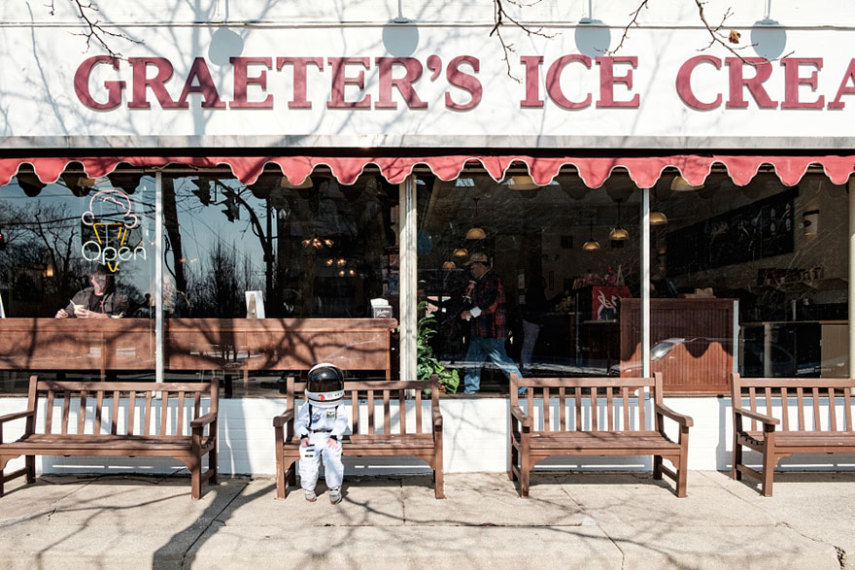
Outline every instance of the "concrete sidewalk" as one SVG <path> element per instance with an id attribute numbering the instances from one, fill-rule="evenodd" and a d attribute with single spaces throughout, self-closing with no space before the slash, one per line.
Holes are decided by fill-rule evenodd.
<path id="1" fill-rule="evenodd" d="M 669 485 L 644 474 L 534 474 L 530 499 L 520 499 L 505 474 L 446 474 L 446 500 L 435 500 L 429 476 L 346 479 L 345 498 L 339 506 L 330 505 L 325 491 L 314 505 L 305 502 L 299 488 L 283 501 L 276 501 L 273 479 L 229 479 L 214 487 L 206 487 L 201 501 L 191 501 L 189 479 L 176 477 L 118 476 L 83 477 L 44 476 L 31 486 L 17 480 L 7 485 L 7 495 L 0 499 L 0 565 L 4 568 L 402 568 L 533 568 L 573 567 L 626 569 L 675 567 L 698 568 L 844 568 L 855 551 L 855 473 L 777 474 L 773 498 L 762 498 L 751 484 L 733 481 L 725 473 L 690 471 L 687 499 L 676 499 Z"/>

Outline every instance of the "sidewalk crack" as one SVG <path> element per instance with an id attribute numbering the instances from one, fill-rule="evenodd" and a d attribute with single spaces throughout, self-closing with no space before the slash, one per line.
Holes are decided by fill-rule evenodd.
<path id="1" fill-rule="evenodd" d="M 588 520 L 599 529 L 608 540 L 621 554 L 621 570 L 626 570 L 627 559 L 626 558 L 626 554 L 619 544 L 599 523 L 595 518 L 590 515 L 585 507 L 575 499 L 575 498 L 566 488 L 562 490 L 576 506 L 583 515 L 583 521 L 581 526 L 586 526 Z"/>

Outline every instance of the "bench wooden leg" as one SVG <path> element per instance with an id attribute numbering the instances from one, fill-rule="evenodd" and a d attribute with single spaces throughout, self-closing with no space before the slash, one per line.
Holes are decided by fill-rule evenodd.
<path id="1" fill-rule="evenodd" d="M 520 495 L 523 499 L 529 497 L 530 475 L 531 468 L 530 459 L 527 454 L 523 454 L 520 469 L 520 478 L 519 482 L 520 488 Z"/>
<path id="2" fill-rule="evenodd" d="M 509 478 L 512 482 L 515 480 L 515 469 L 519 463 L 519 451 L 514 445 L 513 439 L 511 439 L 510 446 L 510 455 L 511 467 L 508 474 Z"/>
<path id="3" fill-rule="evenodd" d="M 772 491 L 774 471 L 775 465 L 776 463 L 774 454 L 770 451 L 770 446 L 764 446 L 763 459 L 763 477 L 761 487 L 761 492 L 763 496 L 770 497 L 772 496 Z"/>
<path id="4" fill-rule="evenodd" d="M 287 495 L 288 477 L 291 473 L 286 473 L 286 469 L 284 467 L 284 462 L 281 458 L 277 457 L 276 468 L 276 499 L 285 499 Z"/>
<path id="5" fill-rule="evenodd" d="M 201 489 L 201 461 L 199 457 L 195 457 L 190 461 L 188 463 L 188 467 L 191 472 L 191 495 L 193 499 L 200 499 L 202 494 Z"/>
<path id="6" fill-rule="evenodd" d="M 208 456 L 208 468 L 210 472 L 209 481 L 210 485 L 218 485 L 218 454 L 216 446 L 215 447 L 209 451 Z"/>
<path id="7" fill-rule="evenodd" d="M 444 478 L 443 455 L 443 450 L 442 441 L 440 438 L 435 452 L 434 461 L 434 473 L 435 495 L 435 499 L 445 499 L 444 488 Z"/>
<path id="8" fill-rule="evenodd" d="M 739 467 L 742 463 L 743 459 L 743 450 L 741 445 L 738 441 L 738 436 L 735 432 L 733 438 L 732 460 L 731 477 L 737 481 L 742 479 L 742 473 Z"/>
<path id="9" fill-rule="evenodd" d="M 662 456 L 658 455 L 653 455 L 653 480 L 662 480 L 662 464 L 663 460 Z"/>
<path id="10" fill-rule="evenodd" d="M 25 456 L 26 470 L 27 468 L 26 483 L 34 483 L 36 479 L 35 472 L 35 456 L 31 455 L 29 456 Z"/>

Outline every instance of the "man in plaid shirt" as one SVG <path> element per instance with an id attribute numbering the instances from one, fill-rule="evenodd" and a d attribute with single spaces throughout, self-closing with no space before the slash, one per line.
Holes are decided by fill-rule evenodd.
<path id="1" fill-rule="evenodd" d="M 504 347 L 508 332 L 506 312 L 506 301 L 502 281 L 492 270 L 488 257 L 483 253 L 475 252 L 467 262 L 473 279 L 465 295 L 471 298 L 471 308 L 461 313 L 461 318 L 471 323 L 469 346 L 466 357 L 466 371 L 464 379 L 464 394 L 473 394 L 479 392 L 481 367 L 488 358 L 494 362 L 509 379 L 512 373 L 522 376 L 514 363 L 507 354 Z"/>

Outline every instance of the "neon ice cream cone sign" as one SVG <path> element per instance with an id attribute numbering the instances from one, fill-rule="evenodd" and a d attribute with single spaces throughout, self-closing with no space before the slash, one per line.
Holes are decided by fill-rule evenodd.
<path id="1" fill-rule="evenodd" d="M 123 191 L 116 189 L 104 189 L 94 194 L 90 200 L 89 208 L 81 217 L 82 225 L 91 227 L 95 238 L 83 242 L 81 249 L 82 257 L 88 261 L 98 263 L 106 267 L 110 272 L 115 273 L 121 262 L 135 260 L 139 258 L 146 259 L 146 253 L 141 241 L 136 244 L 130 244 L 129 238 L 131 230 L 139 226 L 139 218 L 134 214 L 132 201 Z M 121 215 L 122 222 L 96 222 L 95 211 L 96 207 L 105 216 Z"/>

